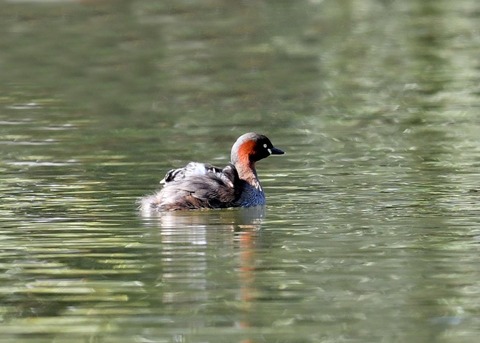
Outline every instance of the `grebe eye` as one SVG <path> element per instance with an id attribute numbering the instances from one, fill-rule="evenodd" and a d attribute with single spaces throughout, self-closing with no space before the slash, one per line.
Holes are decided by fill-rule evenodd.
<path id="1" fill-rule="evenodd" d="M 268 146 L 266 143 L 262 146 L 265 148 L 269 147 Z"/>

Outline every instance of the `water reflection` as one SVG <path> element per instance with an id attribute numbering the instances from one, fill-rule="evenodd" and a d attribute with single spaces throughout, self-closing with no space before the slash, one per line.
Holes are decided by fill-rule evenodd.
<path id="1" fill-rule="evenodd" d="M 150 211 L 145 211 L 141 213 L 142 217 L 147 225 L 158 226 L 164 230 L 173 232 L 185 229 L 190 229 L 193 231 L 200 228 L 205 228 L 210 225 L 223 225 L 231 227 L 232 231 L 236 231 L 236 228 L 250 228 L 260 229 L 261 223 L 265 217 L 266 211 L 265 206 L 257 206 L 246 208 L 237 208 L 217 210 L 201 210 L 160 212 Z"/>
<path id="2" fill-rule="evenodd" d="M 161 272 L 155 282 L 156 286 L 162 289 L 161 305 L 175 312 L 193 302 L 202 304 L 197 310 L 205 314 L 204 319 L 191 318 L 192 310 L 187 311 L 185 315 L 195 322 L 196 328 L 207 327 L 213 325 L 230 326 L 234 329 L 239 327 L 246 328 L 256 324 L 250 322 L 248 313 L 256 294 L 254 283 L 256 266 L 256 251 L 260 245 L 261 226 L 265 216 L 265 206 L 258 207 L 222 210 L 198 211 L 183 211 L 159 213 L 155 217 L 143 218 L 145 225 L 152 230 L 151 235 L 156 237 L 161 250 L 159 264 Z M 235 307 L 243 314 L 234 316 L 232 320 L 222 316 L 209 316 L 212 309 L 220 306 L 214 302 L 217 297 L 228 299 L 230 303 L 227 307 Z M 229 289 L 217 288 L 218 282 L 225 282 L 232 285 Z M 211 271 L 214 264 L 218 270 Z"/>

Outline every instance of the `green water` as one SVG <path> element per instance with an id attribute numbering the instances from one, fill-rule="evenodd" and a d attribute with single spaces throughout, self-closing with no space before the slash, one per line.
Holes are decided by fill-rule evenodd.
<path id="1" fill-rule="evenodd" d="M 0 299 L 0 342 L 210 342 L 214 343 L 407 342 L 476 343 L 480 334 L 480 138 L 480 6 L 476 0 L 440 1 L 390 0 L 207 1 L 0 1 Z M 194 160 L 222 165 L 228 162 L 231 145 L 240 134 L 250 131 L 265 133 L 286 155 L 260 161 L 257 168 L 269 202 L 265 209 L 205 211 L 142 217 L 136 209 L 136 199 L 155 190 L 166 171 Z"/>

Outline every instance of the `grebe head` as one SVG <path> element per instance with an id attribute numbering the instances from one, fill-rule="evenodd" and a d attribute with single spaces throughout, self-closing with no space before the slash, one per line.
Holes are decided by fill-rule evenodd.
<path id="1" fill-rule="evenodd" d="M 233 146 L 231 152 L 231 162 L 235 165 L 239 164 L 254 166 L 255 162 L 256 162 L 273 154 L 284 154 L 283 151 L 275 147 L 267 137 L 263 135 L 255 133 L 246 133 L 239 137 Z"/>

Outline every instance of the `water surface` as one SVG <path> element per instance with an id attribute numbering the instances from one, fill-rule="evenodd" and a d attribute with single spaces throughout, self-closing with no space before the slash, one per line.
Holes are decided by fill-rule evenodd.
<path id="1" fill-rule="evenodd" d="M 476 342 L 480 333 L 479 204 L 480 10 L 476 1 L 257 1 L 253 2 L 205 1 L 11 1 L 0 2 L 0 156 L 1 186 L 0 263 L 0 339 L 6 342 L 415 342 Z M 137 212 L 136 199 L 155 190 L 166 171 L 195 159 L 221 165 L 228 162 L 231 146 L 238 136 L 250 130 L 264 133 L 287 154 L 259 162 L 258 171 L 269 202 L 265 208 L 189 212 L 143 217 Z"/>

